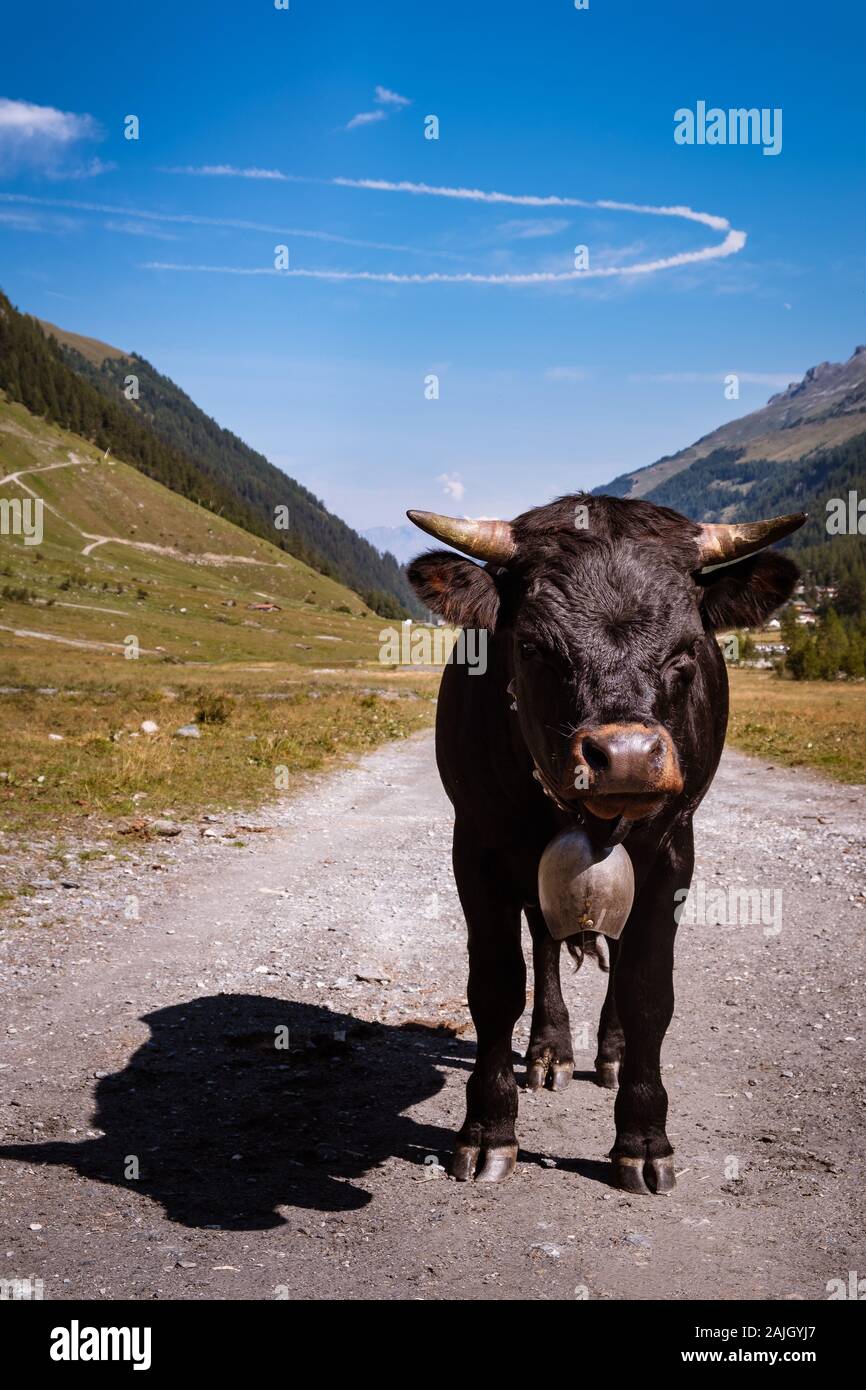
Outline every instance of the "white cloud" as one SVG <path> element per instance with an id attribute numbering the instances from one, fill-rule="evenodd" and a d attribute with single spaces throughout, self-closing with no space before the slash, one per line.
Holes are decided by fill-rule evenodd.
<path id="1" fill-rule="evenodd" d="M 546 379 L 557 382 L 569 382 L 573 383 L 582 382 L 588 379 L 587 371 L 578 367 L 557 366 L 546 369 L 544 374 Z"/>
<path id="2" fill-rule="evenodd" d="M 330 181 L 336 185 L 376 191 L 399 192 L 425 196 L 432 196 L 494 204 L 505 204 L 535 207 L 573 207 L 644 214 L 685 219 L 705 225 L 716 231 L 727 231 L 730 227 L 729 220 L 717 215 L 694 210 L 684 205 L 660 206 L 620 202 L 611 200 L 587 200 L 556 195 L 509 194 L 463 187 L 438 186 L 408 181 L 394 182 L 383 180 L 335 178 Z M 746 234 L 734 233 L 744 239 Z"/>
<path id="3" fill-rule="evenodd" d="M 173 214 L 80 200 L 48 199 L 29 195 L 0 192 L 0 203 L 14 203 L 41 207 L 64 208 L 85 212 L 143 219 L 157 223 L 169 223 L 257 232 L 322 241 L 368 249 L 453 258 L 452 253 L 413 247 L 408 245 L 361 240 L 319 230 L 293 228 L 285 225 L 265 224 L 242 219 L 209 217 L 181 213 Z"/>
<path id="4" fill-rule="evenodd" d="M 94 156 L 84 164 L 63 168 L 46 170 L 47 177 L 59 181 L 82 180 L 96 177 L 115 170 L 117 166 L 114 161 L 105 162 Z"/>
<path id="5" fill-rule="evenodd" d="M 554 284 L 572 281 L 652 274 L 660 271 L 727 257 L 739 253 L 747 242 L 747 233 L 731 228 L 728 218 L 692 209 L 686 205 L 649 205 L 606 200 L 587 200 L 556 195 L 507 194 L 463 187 L 440 186 L 411 182 L 335 177 L 328 179 L 298 178 L 303 182 L 323 182 L 331 185 L 368 191 L 404 193 L 486 203 L 538 207 L 571 207 L 675 218 L 698 223 L 725 234 L 721 242 L 698 250 L 631 264 L 596 265 L 583 271 L 558 272 L 552 269 L 528 274 L 489 274 L 467 273 L 451 275 L 435 273 L 426 276 L 363 272 L 322 272 L 299 270 L 291 273 L 308 278 L 343 280 L 372 280 L 387 283 L 430 283 L 443 282 L 512 285 Z M 214 166 L 229 171 L 232 166 Z M 374 118 L 377 113 L 360 113 Z M 214 267 L 194 267 L 200 269 L 218 269 Z"/>
<path id="6" fill-rule="evenodd" d="M 801 370 L 787 373 L 739 372 L 735 373 L 742 383 L 783 388 L 802 380 L 805 373 Z"/>
<path id="7" fill-rule="evenodd" d="M 390 284 L 429 284 L 440 283 L 506 286 L 534 286 L 563 284 L 610 278 L 653 274 L 660 271 L 734 255 L 742 249 L 746 241 L 746 234 L 732 229 L 721 243 L 698 250 L 623 266 L 598 267 L 582 271 L 548 271 L 521 273 L 444 273 L 440 272 L 414 273 L 326 270 L 299 268 L 280 272 L 266 267 L 249 268 L 211 265 L 152 265 L 144 268 L 194 272 L 227 273 L 245 275 L 273 274 L 284 278 L 303 278 L 338 282 L 342 281 L 371 282 Z"/>
<path id="8" fill-rule="evenodd" d="M 803 372 L 778 373 L 738 371 L 727 369 L 726 371 L 710 372 L 678 372 L 654 374 L 631 374 L 629 380 L 636 382 L 679 385 L 700 384 L 723 385 L 728 375 L 735 375 L 741 383 L 780 388 L 784 388 L 802 379 Z"/>
<path id="9" fill-rule="evenodd" d="M 278 170 L 250 167 L 242 168 L 226 164 L 217 165 L 170 167 L 160 171 L 165 173 L 198 176 L 221 177 L 233 177 L 253 180 L 294 181 L 291 176 Z"/>
<path id="10" fill-rule="evenodd" d="M 146 222 L 126 221 L 119 222 L 109 221 L 104 224 L 106 230 L 123 234 L 167 241 L 177 241 L 178 237 L 161 229 L 158 225 L 149 224 Z"/>
<path id="11" fill-rule="evenodd" d="M 570 223 L 567 219 L 559 218 L 544 218 L 536 220 L 515 219 L 499 224 L 498 231 L 505 239 L 521 240 L 541 238 L 556 235 L 564 231 L 569 227 Z"/>
<path id="12" fill-rule="evenodd" d="M 377 85 L 374 90 L 374 100 L 377 109 L 359 112 L 351 118 L 344 128 L 349 130 L 381 122 L 387 119 L 391 113 L 412 104 L 411 100 L 392 90 L 381 85 Z"/>
<path id="13" fill-rule="evenodd" d="M 396 107 L 404 107 L 411 104 L 411 100 L 381 85 L 375 86 L 375 99 L 377 103 L 387 105 L 392 105 Z"/>
<path id="14" fill-rule="evenodd" d="M 9 211 L 0 211 L 0 226 L 5 226 L 24 231 L 40 231 L 45 229 L 41 217 L 32 213 Z"/>
<path id="15" fill-rule="evenodd" d="M 169 169 L 164 172 L 196 174 L 220 174 L 238 177 L 263 177 L 305 183 L 321 183 L 367 191 L 402 193 L 484 203 L 538 208 L 551 207 L 571 207 L 589 210 L 615 211 L 687 220 L 698 223 L 718 232 L 731 232 L 729 218 L 693 209 L 686 205 L 649 205 L 603 199 L 593 200 L 557 195 L 514 194 L 457 186 L 442 186 L 403 180 L 398 182 L 376 179 L 357 179 L 339 176 L 325 179 L 287 174 L 280 171 L 245 170 L 226 165 Z M 359 113 L 349 124 L 385 119 L 385 112 Z M 732 236 L 743 239 L 736 249 L 742 249 L 746 239 L 746 233 L 732 231 Z M 515 220 L 502 225 L 506 227 L 531 226 Z M 556 219 L 550 219 L 548 225 L 555 225 Z M 716 254 L 731 254 L 728 250 Z"/>
<path id="16" fill-rule="evenodd" d="M 0 98 L 0 131 L 15 133 L 19 138 L 28 139 L 44 138 L 63 145 L 93 135 L 95 131 L 95 124 L 90 116 L 63 112 L 51 107 L 42 107 L 32 103 Z"/>
<path id="17" fill-rule="evenodd" d="M 387 119 L 387 113 L 383 108 L 371 111 L 361 112 L 352 117 L 345 127 L 346 130 L 349 130 L 383 121 Z"/>
<path id="18" fill-rule="evenodd" d="M 585 206 L 593 206 L 601 209 L 680 218 L 697 222 L 706 225 L 714 230 L 725 231 L 730 225 L 728 219 L 712 214 L 696 211 L 685 205 L 661 206 L 627 203 L 609 200 L 600 200 Z"/>
<path id="19" fill-rule="evenodd" d="M 165 265 L 146 267 L 182 271 L 239 274 L 279 273 L 283 277 L 393 284 L 429 284 L 438 283 L 528 286 L 553 285 L 651 275 L 663 271 L 725 258 L 738 254 L 748 242 L 746 232 L 732 228 L 728 219 L 719 215 L 695 210 L 686 205 L 649 205 L 606 200 L 588 200 L 557 195 L 512 194 L 463 187 L 439 186 L 413 182 L 335 177 L 328 179 L 305 178 L 296 180 L 362 190 L 438 197 L 491 204 L 504 204 L 535 207 L 571 207 L 682 219 L 726 233 L 719 242 L 695 250 L 624 264 L 594 264 L 588 269 L 561 271 L 552 266 L 532 272 L 483 273 L 471 271 L 448 274 L 439 272 L 405 273 L 296 268 L 282 273 L 266 269 L 210 265 Z M 224 172 L 237 172 L 230 166 L 204 166 Z M 352 121 L 359 122 L 362 116 L 374 118 L 377 113 L 362 113 Z M 279 176 L 278 171 L 269 171 L 269 176 Z"/>
<path id="20" fill-rule="evenodd" d="M 45 215 L 41 213 L 9 211 L 0 210 L 0 226 L 14 231 L 40 233 L 50 235 L 62 235 L 80 230 L 81 224 L 71 218 L 63 216 Z"/>
<path id="21" fill-rule="evenodd" d="M 444 473 L 438 476 L 436 481 L 442 484 L 444 494 L 452 498 L 456 501 L 461 501 L 465 493 L 465 486 L 459 474 L 455 472 L 451 474 Z"/>
<path id="22" fill-rule="evenodd" d="M 408 181 L 394 181 L 337 177 L 329 180 L 333 185 L 374 191 L 397 192 L 495 204 L 496 203 L 536 207 L 591 207 L 596 205 L 577 199 L 552 195 L 547 196 L 506 194 L 468 188 L 430 185 Z"/>
<path id="23" fill-rule="evenodd" d="M 7 98 L 0 98 L 0 172 L 7 173 L 17 169 L 33 169 L 58 173 L 64 158 L 74 146 L 83 141 L 101 138 L 100 128 L 90 115 L 64 112 L 55 108 Z"/>

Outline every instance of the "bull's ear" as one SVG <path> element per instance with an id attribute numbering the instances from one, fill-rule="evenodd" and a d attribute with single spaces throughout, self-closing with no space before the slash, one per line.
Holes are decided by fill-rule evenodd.
<path id="1" fill-rule="evenodd" d="M 487 570 L 451 551 L 430 551 L 414 559 L 408 567 L 408 578 L 418 596 L 424 604 L 452 624 L 468 628 L 484 628 L 494 631 L 499 605 L 499 596 L 494 579 Z"/>
<path id="2" fill-rule="evenodd" d="M 699 576 L 698 583 L 702 591 L 701 605 L 705 626 L 712 629 L 762 626 L 776 609 L 788 599 L 793 591 L 799 575 L 798 567 L 785 556 L 775 551 L 765 551 Z"/>

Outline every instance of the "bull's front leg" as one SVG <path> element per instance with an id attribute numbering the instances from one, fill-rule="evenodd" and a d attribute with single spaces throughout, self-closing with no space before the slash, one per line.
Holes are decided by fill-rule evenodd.
<path id="1" fill-rule="evenodd" d="M 598 1047 L 595 1061 L 596 1081 L 602 1088 L 617 1090 L 625 1043 L 622 1026 L 617 1012 L 615 989 L 615 973 L 619 950 L 619 940 L 612 939 L 608 942 L 610 967 L 607 990 L 600 1017 L 598 1032 Z"/>
<path id="2" fill-rule="evenodd" d="M 521 910 L 520 895 L 509 882 L 508 866 L 498 854 L 477 850 L 471 836 L 456 827 L 454 842 L 454 871 L 468 929 L 469 978 L 467 997 L 477 1036 L 476 1065 L 467 1083 L 467 1116 L 458 1135 L 452 1162 L 452 1175 L 459 1180 L 500 1181 L 515 1171 L 517 1152 L 516 1123 L 518 1096 L 512 1061 L 512 1033 L 525 1005 L 526 972 L 520 942 Z"/>
<path id="3" fill-rule="evenodd" d="M 666 1133 L 667 1095 L 661 1079 L 660 1064 L 661 1046 L 674 1010 L 673 959 L 676 925 L 677 890 L 689 888 L 693 866 L 692 835 L 689 826 L 676 850 L 668 848 L 659 855 L 637 899 L 621 940 L 613 979 L 616 1013 L 623 1032 L 624 1048 L 615 1107 L 616 1139 L 611 1155 L 617 1185 L 630 1192 L 659 1193 L 670 1191 L 675 1185 L 673 1151 Z"/>
<path id="4" fill-rule="evenodd" d="M 540 908 L 527 906 L 526 913 L 533 944 L 534 993 L 529 1046 L 527 1052 L 527 1087 L 534 1091 L 546 1085 L 553 1090 L 563 1090 L 572 1080 L 574 1069 L 573 1046 L 569 1018 L 562 994 L 560 975 L 561 942 L 551 936 Z"/>

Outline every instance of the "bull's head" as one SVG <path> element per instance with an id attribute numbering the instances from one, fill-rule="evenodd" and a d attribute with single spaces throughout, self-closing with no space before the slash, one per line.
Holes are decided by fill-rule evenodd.
<path id="1" fill-rule="evenodd" d="M 584 809 L 600 821 L 634 821 L 653 813 L 685 787 L 683 749 L 695 745 L 693 683 L 704 679 L 700 657 L 716 629 L 759 625 L 792 593 L 797 567 L 777 552 L 756 553 L 803 524 L 804 514 L 745 524 L 704 526 L 647 502 L 577 495 L 531 511 L 512 522 L 456 519 L 414 511 L 407 515 L 424 530 L 487 565 L 483 568 L 449 551 L 431 551 L 412 562 L 408 575 L 421 600 L 452 623 L 499 632 L 510 644 L 509 672 L 523 736 L 545 790 L 564 808 Z"/>

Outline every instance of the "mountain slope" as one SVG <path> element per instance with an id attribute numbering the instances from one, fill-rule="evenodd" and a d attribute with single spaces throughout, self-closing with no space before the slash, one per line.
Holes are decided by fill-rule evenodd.
<path id="1" fill-rule="evenodd" d="M 381 554 L 341 519 L 330 513 L 317 497 L 205 413 L 176 384 L 136 353 L 125 354 L 107 345 L 43 324 L 42 328 L 59 342 L 67 364 L 81 377 L 145 425 L 165 443 L 194 459 L 211 480 L 232 490 L 274 535 L 275 507 L 284 506 L 289 508 L 290 528 L 286 535 L 286 547 L 318 568 L 352 587 L 380 612 L 390 616 L 400 616 L 392 601 L 413 612 L 421 612 L 403 571 L 392 556 Z M 123 389 L 130 374 L 137 378 L 138 399 L 128 401 Z"/>
<path id="2" fill-rule="evenodd" d="M 127 360 L 129 355 L 120 350 L 99 340 L 62 329 L 46 320 L 38 320 L 41 327 L 49 338 L 54 338 L 65 347 L 75 351 L 97 368 L 107 359 L 116 358 Z"/>
<path id="3" fill-rule="evenodd" d="M 186 497 L 218 513 L 355 589 L 376 612 L 393 617 L 420 610 L 403 571 L 392 557 L 383 557 L 307 491 L 202 413 L 187 396 L 141 358 L 64 331 L 63 344 L 36 320 L 18 313 L 0 293 L 0 387 L 31 411 L 94 442 Z M 138 378 L 139 400 L 127 401 L 122 388 L 129 375 Z M 275 528 L 275 507 L 288 507 L 289 529 Z"/>
<path id="4" fill-rule="evenodd" d="M 866 430 L 866 346 L 858 346 L 845 364 L 824 363 L 809 369 L 802 380 L 773 396 L 764 407 L 718 428 L 689 447 L 644 468 L 621 476 L 597 491 L 632 497 L 647 497 L 664 483 L 712 455 L 735 451 L 740 462 L 789 463 L 799 461 L 816 451 L 837 446 Z"/>
<path id="5" fill-rule="evenodd" d="M 184 498 L 124 462 L 114 462 L 86 440 L 46 423 L 0 393 L 0 499 L 42 499 L 44 533 L 38 545 L 27 545 L 21 536 L 2 534 L 0 544 L 0 652 L 10 663 L 21 648 L 48 652 L 47 643 L 123 657 L 125 641 L 133 634 L 141 650 L 141 661 L 196 663 L 263 661 L 329 667 L 377 660 L 381 623 L 350 590 L 310 569 L 296 558 Z"/>
<path id="6" fill-rule="evenodd" d="M 828 502 L 854 494 L 866 499 L 866 348 L 860 346 L 844 364 L 824 363 L 808 371 L 802 381 L 771 398 L 766 406 L 707 435 L 690 448 L 635 473 L 624 475 L 594 492 L 640 498 L 675 509 L 699 521 L 738 521 L 797 511 L 809 512 L 808 524 L 781 544 L 796 549 L 798 561 L 817 582 L 828 583 L 866 577 L 866 547 L 860 534 L 833 535 L 827 532 Z"/>

